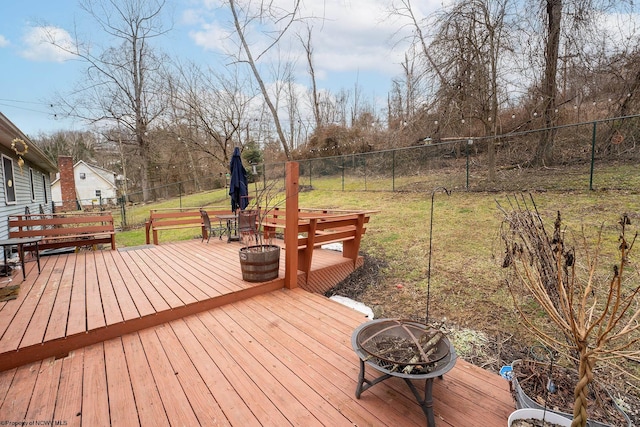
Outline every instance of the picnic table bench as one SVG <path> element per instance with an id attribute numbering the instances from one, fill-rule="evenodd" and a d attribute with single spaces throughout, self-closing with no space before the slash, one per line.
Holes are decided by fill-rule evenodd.
<path id="1" fill-rule="evenodd" d="M 8 215 L 9 238 L 40 238 L 36 250 L 36 245 L 25 245 L 24 250 L 30 251 L 76 247 L 91 246 L 95 247 L 99 244 L 109 244 L 112 250 L 116 250 L 114 222 L 111 212 L 81 213 L 75 212 L 73 213 Z"/>

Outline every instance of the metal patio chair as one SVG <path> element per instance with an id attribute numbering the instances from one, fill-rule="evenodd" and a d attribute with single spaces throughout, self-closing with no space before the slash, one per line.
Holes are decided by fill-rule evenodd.
<path id="1" fill-rule="evenodd" d="M 200 209 L 200 214 L 204 225 L 208 233 L 207 242 L 208 244 L 212 235 L 214 236 L 217 234 L 219 237 L 219 239 L 222 239 L 222 235 L 227 232 L 227 228 L 223 225 L 221 220 L 218 220 L 217 226 L 213 225 L 208 214 L 204 209 Z M 201 240 L 204 241 L 204 235 Z"/>

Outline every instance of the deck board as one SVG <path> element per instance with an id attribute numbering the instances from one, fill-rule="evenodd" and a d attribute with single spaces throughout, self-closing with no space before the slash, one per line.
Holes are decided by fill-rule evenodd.
<path id="1" fill-rule="evenodd" d="M 180 424 L 185 425 L 198 425 L 198 421 L 186 395 L 177 378 L 180 373 L 180 371 L 172 367 L 167 358 L 162 345 L 154 329 L 167 327 L 163 325 L 156 328 L 144 330 L 138 333 L 140 337 L 147 359 L 150 369 L 153 374 L 154 380 L 164 406 L 169 423 L 172 425 Z M 166 375 L 170 373 L 174 375 Z"/>
<path id="2" fill-rule="evenodd" d="M 220 334 L 212 332 L 202 318 L 206 317 L 205 321 L 211 321 L 206 313 L 184 319 L 188 326 L 202 344 L 217 367 L 220 373 L 229 384 L 231 390 L 235 391 L 243 402 L 246 409 L 258 420 L 270 418 L 274 425 L 287 425 L 288 423 L 285 417 L 268 397 L 262 391 L 259 385 L 255 383 L 245 370 L 238 364 L 231 349 L 225 347 L 218 338 Z M 231 410 L 223 408 L 225 413 Z M 235 410 L 243 410 L 237 406 Z"/>
<path id="3" fill-rule="evenodd" d="M 130 252 L 125 252 L 120 254 L 119 254 L 123 259 L 124 263 L 127 264 L 129 271 L 131 277 L 144 294 L 147 300 L 151 303 L 154 312 L 158 312 L 170 309 L 170 306 L 156 289 L 140 268 L 140 267 L 135 261 Z"/>
<path id="4" fill-rule="evenodd" d="M 53 420 L 63 422 L 70 426 L 77 426 L 81 425 L 82 405 L 84 358 L 85 352 L 83 348 L 75 351 L 64 359 L 60 359 L 54 362 L 61 364 L 61 370 L 59 384 L 57 390 L 52 389 L 52 394 L 56 394 L 56 406 L 53 415 Z M 56 360 L 52 358 L 48 360 Z"/>
<path id="5" fill-rule="evenodd" d="M 104 301 L 102 296 L 101 287 L 98 281 L 98 272 L 95 260 L 95 252 L 85 252 L 85 260 L 86 264 L 85 268 L 86 286 L 85 300 L 86 308 L 86 326 L 87 330 L 94 330 L 106 326 Z M 103 285 L 107 285 L 105 282 Z"/>
<path id="6" fill-rule="evenodd" d="M 134 393 L 137 411 L 138 421 L 141 426 L 147 426 L 168 425 L 162 401 L 149 366 L 138 334 L 132 334 L 122 337 L 123 347 L 129 369 L 131 385 Z M 130 368 L 135 366 L 135 370 Z"/>
<path id="7" fill-rule="evenodd" d="M 172 288 L 169 284 L 165 282 L 166 278 L 161 278 L 152 266 L 148 265 L 145 261 L 144 251 L 134 251 L 129 253 L 147 281 L 147 286 L 151 285 L 168 306 L 170 308 L 174 308 L 195 302 L 195 299 L 190 295 L 185 292 L 179 287 Z"/>
<path id="8" fill-rule="evenodd" d="M 69 311 L 69 306 L 71 299 L 72 287 L 75 268 L 76 255 L 59 255 L 57 262 L 64 262 L 64 270 L 61 277 L 56 298 L 46 330 L 43 340 L 48 341 L 60 338 L 65 336 Z"/>
<path id="9" fill-rule="evenodd" d="M 48 279 L 53 269 L 54 262 L 46 264 L 41 274 L 37 276 L 33 285 L 29 287 L 27 283 L 23 282 L 26 289 L 21 289 L 21 291 L 28 295 L 28 298 L 13 300 L 19 303 L 11 306 L 7 306 L 3 313 L 2 318 L 7 317 L 6 329 L 0 340 L 0 352 L 14 350 L 18 349 L 26 331 L 36 311 L 41 300 L 47 284 Z M 31 275 L 27 277 L 30 279 L 35 276 Z"/>
<path id="10" fill-rule="evenodd" d="M 162 266 L 171 266 L 167 274 L 174 272 L 181 277 L 198 291 L 197 298 L 201 300 L 221 295 L 223 291 L 227 291 L 228 288 L 224 287 L 216 287 L 217 282 L 212 283 L 208 283 L 206 279 L 201 276 L 198 271 L 194 271 L 192 264 L 187 264 L 179 259 L 177 259 L 164 251 L 159 251 L 154 255 L 158 263 Z"/>
<path id="11" fill-rule="evenodd" d="M 16 343 L 19 346 L 27 346 L 42 342 L 44 337 L 45 330 L 41 325 L 48 325 L 57 295 L 59 288 L 64 267 L 65 259 L 55 259 L 48 266 L 52 265 L 52 270 L 46 269 L 50 274 L 47 279 L 47 283 L 43 290 L 33 314 L 29 320 L 25 333 L 20 342 Z"/>
<path id="12" fill-rule="evenodd" d="M 86 260 L 86 253 L 81 252 L 76 255 L 76 259 L 71 294 L 71 298 L 69 306 L 69 313 L 67 321 L 66 336 L 82 333 L 87 330 L 87 322 L 86 299 L 85 295 L 86 289 L 86 276 L 85 272 Z"/>
<path id="13" fill-rule="evenodd" d="M 193 331 L 184 320 L 178 320 L 171 323 L 173 335 L 180 341 L 185 357 L 188 357 L 216 404 L 211 406 L 211 416 L 215 416 L 217 425 L 224 425 L 259 426 L 258 420 L 249 409 L 244 401 L 226 378 L 223 372 L 216 363 L 219 359 L 220 352 L 209 353 L 213 339 L 209 337 L 201 322 L 197 321 L 192 323 Z M 199 335 L 205 344 L 198 340 Z M 178 348 L 172 346 L 172 350 Z M 168 334 L 165 329 L 163 333 Z"/>
<path id="14" fill-rule="evenodd" d="M 271 392 L 280 399 L 275 402 L 278 407 L 286 407 L 288 411 L 285 415 L 292 424 L 333 426 L 346 425 L 346 418 L 320 394 L 316 388 L 301 380 L 297 371 L 310 369 L 301 363 L 294 363 L 295 359 L 281 358 L 282 354 L 271 352 L 269 348 L 264 346 L 264 341 L 260 340 L 257 334 L 252 335 L 237 322 L 239 317 L 242 321 L 242 316 L 235 312 L 233 317 L 228 313 L 229 309 L 225 306 L 216 312 L 219 316 L 226 317 L 229 322 L 235 322 L 234 331 L 235 340 L 254 357 L 250 358 L 243 358 L 239 360 L 240 365 L 250 371 L 252 378 L 262 383 L 280 384 L 282 391 L 275 389 Z M 309 414 L 313 414 L 312 418 Z"/>
<path id="15" fill-rule="evenodd" d="M 341 403 L 352 399 L 354 390 L 341 389 L 337 390 L 332 384 L 347 381 L 353 377 L 345 377 L 344 373 L 334 369 L 329 361 L 316 349 L 306 347 L 293 337 L 300 331 L 294 330 L 287 330 L 280 317 L 249 302 L 250 312 L 243 315 L 241 309 L 235 304 L 231 307 L 225 305 L 225 310 L 231 311 L 238 322 L 246 331 L 261 341 L 268 344 L 267 350 L 272 354 L 279 354 L 288 361 L 287 366 L 307 384 L 312 384 L 315 389 L 328 403 L 339 409 L 350 420 L 356 425 L 401 425 L 407 422 L 406 417 L 401 417 L 394 411 L 387 411 L 383 420 L 370 413 L 364 405 L 345 406 Z M 324 352 L 325 357 L 329 352 Z"/>
<path id="16" fill-rule="evenodd" d="M 237 366 L 234 370 L 237 374 L 246 376 L 253 382 L 260 383 L 259 391 L 267 396 L 270 401 L 287 420 L 286 424 L 305 425 L 320 425 L 309 413 L 290 391 L 284 386 L 274 374 L 277 366 L 271 366 L 266 370 L 257 358 L 260 354 L 244 350 L 244 346 L 249 345 L 249 341 L 236 335 L 239 331 L 233 320 L 217 310 L 216 311 L 203 313 L 199 316 L 207 328 L 212 331 L 233 330 L 233 334 L 216 332 L 216 339 L 224 349 L 233 355 L 233 363 Z M 250 401 L 249 396 L 244 396 L 245 400 Z"/>
<path id="17" fill-rule="evenodd" d="M 36 362 L 30 365 L 26 365 L 19 367 L 13 376 L 10 387 L 0 407 L 0 414 L 5 414 L 5 419 L 18 420 L 24 420 L 26 416 L 31 398 L 42 362 Z"/>
<path id="18" fill-rule="evenodd" d="M 278 313 L 280 318 L 279 325 L 283 328 L 287 327 L 295 336 L 303 337 L 309 346 L 308 336 L 311 340 L 310 344 L 319 355 L 342 373 L 340 378 L 349 380 L 352 384 L 347 388 L 350 392 L 355 393 L 359 369 L 358 359 L 350 345 L 351 333 L 355 327 L 364 321 L 360 314 L 351 309 L 347 313 L 336 303 L 327 299 L 328 304 L 323 308 L 316 303 L 306 304 L 299 301 L 305 300 L 296 292 L 291 292 L 291 298 L 287 298 L 281 293 L 273 293 L 277 300 L 261 298 L 255 298 L 248 303 L 256 302 L 263 305 L 266 309 Z M 415 402 L 408 393 L 404 393 L 406 386 L 403 382 L 390 381 L 387 385 L 394 385 L 387 389 L 374 387 L 364 393 L 361 402 L 369 408 L 375 405 L 386 404 L 390 405 L 390 410 L 385 415 L 389 417 L 388 425 L 392 425 L 392 420 L 399 416 L 407 422 L 411 422 L 419 424 L 424 422 L 424 416 L 421 412 L 414 412 Z M 305 313 L 313 313 L 313 322 L 310 322 Z M 318 329 L 316 322 L 325 323 L 329 325 Z M 345 317 L 352 319 L 350 325 L 342 322 Z M 309 294 L 310 299 L 314 299 L 314 294 Z M 371 379 L 371 375 L 366 376 Z M 338 314 L 342 311 L 343 315 Z"/>
<path id="19" fill-rule="evenodd" d="M 107 385 L 110 397 L 109 404 L 110 419 L 112 425 L 125 425 L 130 424 L 132 415 L 137 413 L 135 404 L 135 400 L 132 388 L 125 356 L 121 339 L 114 339 L 104 343 L 104 351 Z"/>
<path id="20" fill-rule="evenodd" d="M 394 377 L 354 397 L 360 363 L 350 344 L 352 331 L 366 319 L 363 314 L 316 294 L 301 289 L 283 290 L 281 279 L 267 284 L 253 284 L 242 281 L 237 259 L 238 244 L 215 240 L 208 243 L 195 240 L 186 242 L 122 251 L 82 252 L 43 258 L 43 270 L 39 276 L 31 264 L 18 299 L 0 309 L 0 326 L 5 325 L 0 345 L 7 336 L 14 343 L 24 335 L 23 343 L 33 343 L 43 336 L 45 342 L 0 356 L 25 358 L 40 354 L 40 348 L 56 347 L 65 350 L 56 357 L 46 356 L 0 371 L 0 418 L 25 422 L 50 420 L 74 426 L 114 425 L 181 425 L 282 426 L 290 425 L 347 426 L 425 426 L 425 416 L 406 383 Z M 434 384 L 434 410 L 438 427 L 478 425 L 504 425 L 514 406 L 507 383 L 499 376 L 459 360 L 454 369 Z M 344 258 L 331 251 L 319 251 L 314 254 L 314 268 L 344 268 Z M 367 378 L 378 376 L 368 368 Z M 64 347 L 74 341 L 77 348 Z M 424 383 L 415 385 L 423 391 Z"/>
<path id="21" fill-rule="evenodd" d="M 210 298 L 207 294 L 193 284 L 184 276 L 182 266 L 176 263 L 170 264 L 161 260 L 154 254 L 152 255 L 144 251 L 137 253 L 145 263 L 148 266 L 152 269 L 158 278 L 158 280 L 162 280 L 166 285 L 180 300 L 179 305 L 184 305 Z"/>
<path id="22" fill-rule="evenodd" d="M 229 425 L 224 414 L 215 399 L 211 391 L 207 386 L 195 365 L 193 361 L 182 346 L 182 340 L 176 336 L 170 325 L 163 327 L 154 328 L 158 338 L 162 343 L 168 361 L 176 374 L 175 378 L 177 379 L 182 390 L 188 391 L 187 398 L 189 404 L 193 410 L 199 425 Z"/>
<path id="23" fill-rule="evenodd" d="M 87 347 L 85 351 L 85 363 L 82 390 L 82 411 L 83 425 L 88 425 L 103 426 L 110 425 L 110 419 L 108 399 L 100 398 L 96 398 L 96 395 L 107 396 L 108 389 L 106 375 L 104 351 L 103 344 L 99 343 Z"/>
<path id="24" fill-rule="evenodd" d="M 105 326 L 108 325 L 112 325 L 124 321 L 125 318 L 122 313 L 120 307 L 109 273 L 101 251 L 99 252 L 94 252 L 94 260 L 96 268 L 98 285 L 102 302 L 102 309 L 104 313 Z"/>
<path id="25" fill-rule="evenodd" d="M 45 360 L 41 363 L 36 383 L 33 392 L 28 410 L 24 419 L 39 420 L 45 420 L 50 419 L 55 409 L 56 399 L 56 394 L 50 391 L 58 389 L 58 387 L 62 365 L 51 360 Z"/>
<path id="26" fill-rule="evenodd" d="M 131 294 L 131 289 L 134 285 L 128 286 L 124 279 L 123 279 L 110 251 L 101 251 L 100 254 L 104 269 L 107 274 L 120 315 L 117 319 L 117 321 L 123 321 L 137 318 L 141 315 Z M 109 316 L 107 323 L 112 324 L 116 323 L 116 318 Z M 148 302 L 145 297 L 141 297 L 141 303 Z M 150 309 L 147 314 L 151 313 Z M 105 276 L 104 280 L 107 280 Z"/>
<path id="27" fill-rule="evenodd" d="M 139 317 L 150 315 L 156 312 L 152 303 L 134 276 L 131 272 L 130 267 L 126 262 L 125 258 L 121 256 L 121 253 L 110 251 L 104 254 L 105 257 L 111 259 L 105 263 L 113 268 L 112 282 L 117 283 L 117 288 L 121 307 L 129 301 L 135 306 L 135 310 L 130 308 L 122 311 L 128 313 L 127 320 Z"/>

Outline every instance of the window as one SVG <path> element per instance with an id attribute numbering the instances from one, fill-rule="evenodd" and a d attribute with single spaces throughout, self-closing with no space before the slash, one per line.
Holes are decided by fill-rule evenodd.
<path id="1" fill-rule="evenodd" d="M 29 175 L 30 181 L 30 188 L 31 200 L 34 201 L 36 200 L 35 188 L 34 177 L 34 172 L 32 168 L 29 169 L 30 177 Z"/>
<path id="2" fill-rule="evenodd" d="M 42 185 L 44 197 L 44 203 L 47 204 L 48 204 L 47 182 L 46 179 L 46 178 L 44 174 L 42 176 Z"/>
<path id="3" fill-rule="evenodd" d="M 80 180 L 81 179 L 83 180 L 86 179 L 86 174 L 83 172 L 79 173 Z"/>
<path id="4" fill-rule="evenodd" d="M 5 191 L 5 204 L 16 204 L 16 195 L 15 188 L 14 175 L 13 160 L 10 158 L 3 155 L 2 157 L 3 171 L 3 176 Z"/>

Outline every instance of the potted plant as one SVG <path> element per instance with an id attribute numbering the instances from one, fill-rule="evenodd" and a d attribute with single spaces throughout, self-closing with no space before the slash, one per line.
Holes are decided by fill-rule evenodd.
<path id="1" fill-rule="evenodd" d="M 249 198 L 246 189 L 243 196 L 247 199 L 247 204 L 240 202 L 236 205 L 240 208 L 237 214 L 237 231 L 244 246 L 239 251 L 239 256 L 243 280 L 253 282 L 263 282 L 278 278 L 281 247 L 273 243 L 274 233 L 264 229 L 264 225 L 271 212 L 283 202 L 282 192 L 278 186 L 279 180 L 264 180 L 262 187 L 258 189 L 256 168 L 252 166 L 253 180 L 255 187 L 255 197 Z M 238 168 L 246 177 L 246 172 L 242 166 L 238 166 L 237 159 L 235 166 L 232 159 L 231 169 Z"/>
<path id="2" fill-rule="evenodd" d="M 565 244 L 565 231 L 558 211 L 553 233 L 549 235 L 531 197 L 528 201 L 523 197 L 510 205 L 518 207 L 509 212 L 499 206 L 504 215 L 502 235 L 505 251 L 503 267 L 508 268 L 507 286 L 522 323 L 550 348 L 561 356 L 566 363 L 574 366 L 577 374 L 573 389 L 572 427 L 586 426 L 588 421 L 589 389 L 593 385 L 597 364 L 603 361 L 638 356 L 638 321 L 640 313 L 637 302 L 640 289 L 638 278 L 632 281 L 622 279 L 631 271 L 628 267 L 636 235 L 627 239 L 627 228 L 630 224 L 629 216 L 623 215 L 618 224 L 620 232 L 616 243 L 617 261 L 610 272 L 605 271 L 601 260 L 604 225 L 594 237 L 588 237 L 584 229 L 577 240 L 577 248 Z"/>
<path id="3" fill-rule="evenodd" d="M 571 404 L 574 400 L 573 391 L 574 386 L 577 382 L 577 370 L 561 366 L 556 366 L 530 359 L 514 361 L 511 365 L 512 370 L 511 387 L 517 409 L 529 409 L 546 410 L 564 417 L 570 421 L 573 417 L 571 413 Z M 610 413 L 596 416 L 602 420 L 607 419 L 610 421 L 606 423 L 592 418 L 587 421 L 588 427 L 627 426 L 632 426 L 631 421 L 604 388 L 600 387 L 598 383 L 593 383 L 589 391 L 593 400 L 598 400 L 599 404 L 598 409 Z"/>

